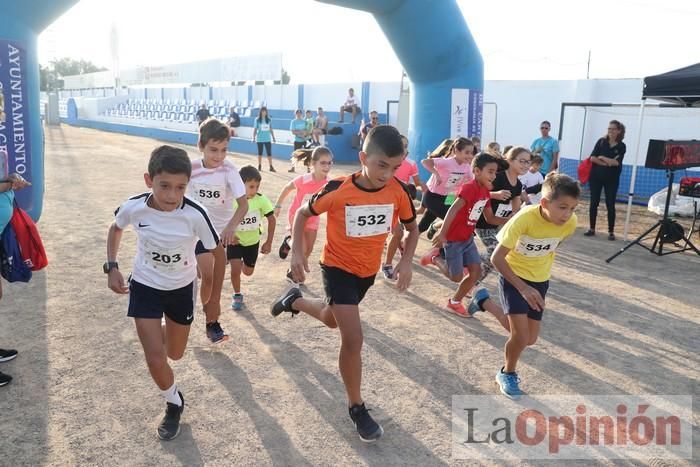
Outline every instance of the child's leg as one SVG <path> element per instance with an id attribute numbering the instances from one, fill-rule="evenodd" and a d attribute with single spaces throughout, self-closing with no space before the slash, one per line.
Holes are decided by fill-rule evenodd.
<path id="1" fill-rule="evenodd" d="M 223 245 L 219 244 L 212 252 L 214 257 L 213 271 L 213 275 L 210 300 L 204 306 L 204 311 L 206 315 L 206 322 L 209 323 L 218 321 L 221 309 L 220 304 L 221 295 L 225 274 L 227 261 L 226 260 L 226 254 Z"/>
<path id="2" fill-rule="evenodd" d="M 264 143 L 259 142 L 257 143 L 258 161 L 258 168 L 262 167 L 261 166 L 262 161 L 263 147 Z"/>
<path id="3" fill-rule="evenodd" d="M 273 167 L 272 163 L 271 148 L 271 142 L 267 142 L 266 144 L 265 142 L 265 149 L 269 166 L 271 168 Z"/>
<path id="4" fill-rule="evenodd" d="M 231 282 L 233 289 L 235 293 L 241 293 L 241 275 L 243 267 L 243 263 L 240 258 L 236 258 L 229 261 L 231 268 Z"/>
<path id="5" fill-rule="evenodd" d="M 540 331 L 540 327 L 541 321 L 529 318 L 528 320 L 529 332 L 529 337 L 527 345 L 530 346 L 535 344 L 537 340 Z"/>
<path id="6" fill-rule="evenodd" d="M 385 265 L 392 265 L 395 254 L 400 245 L 400 243 L 403 238 L 404 232 L 403 225 L 399 222 L 394 228 L 388 245 L 386 254 Z"/>
<path id="7" fill-rule="evenodd" d="M 169 318 L 168 316 L 165 316 L 165 344 L 168 358 L 175 360 L 181 359 L 185 351 L 190 330 L 190 325 L 185 325 L 177 323 Z"/>
<path id="8" fill-rule="evenodd" d="M 504 372 L 508 373 L 515 372 L 518 359 L 530 340 L 529 329 L 529 320 L 526 314 L 509 314 L 508 317 L 510 328 L 510 336 L 505 346 L 505 359 Z"/>
<path id="9" fill-rule="evenodd" d="M 461 301 L 471 291 L 481 274 L 481 269 L 479 264 L 470 264 L 467 266 L 469 273 L 467 276 L 462 279 L 452 299 L 456 302 L 457 301 Z"/>
<path id="10" fill-rule="evenodd" d="M 203 305 L 206 305 L 210 300 L 213 286 L 214 276 L 214 256 L 211 252 L 207 251 L 196 255 L 196 259 L 198 267 L 198 271 L 201 282 L 200 285 L 200 300 Z"/>
<path id="11" fill-rule="evenodd" d="M 312 253 L 317 236 L 317 230 L 305 229 L 304 232 L 304 251 L 307 259 Z"/>
<path id="12" fill-rule="evenodd" d="M 335 304 L 330 307 L 341 334 L 341 346 L 339 354 L 339 366 L 341 375 L 346 388 L 349 407 L 363 403 L 361 395 L 362 361 L 361 358 L 361 353 L 363 342 L 363 336 L 361 324 L 359 316 L 359 309 L 358 305 L 339 305 Z"/>
<path id="13" fill-rule="evenodd" d="M 487 298 L 482 304 L 482 308 L 494 316 L 504 328 L 506 331 L 510 331 L 510 324 L 508 319 L 504 313 L 503 308 L 497 303 L 493 299 Z"/>
<path id="14" fill-rule="evenodd" d="M 489 274 L 493 270 L 493 266 L 491 262 L 491 257 L 498 243 L 496 236 L 498 229 L 477 229 L 476 232 L 479 237 L 486 248 L 486 250 L 481 253 L 482 272 L 478 282 L 482 282 Z"/>
<path id="15" fill-rule="evenodd" d="M 453 274 L 455 275 L 450 274 L 448 262 L 439 255 L 433 258 L 433 264 L 440 270 L 443 275 L 449 279 L 454 282 L 460 282 L 463 278 L 463 271 Z"/>
<path id="16" fill-rule="evenodd" d="M 168 357 L 163 337 L 163 330 L 161 324 L 161 319 L 139 318 L 135 318 L 134 321 L 138 336 L 141 343 L 148 368 L 153 380 L 161 390 L 165 390 L 171 387 L 174 383 L 174 375 L 172 369 L 168 363 L 167 358 Z"/>
<path id="17" fill-rule="evenodd" d="M 303 312 L 315 318 L 320 321 L 329 328 L 336 328 L 337 324 L 329 305 L 324 300 L 312 299 L 301 297 L 292 302 L 292 308 L 297 311 Z"/>

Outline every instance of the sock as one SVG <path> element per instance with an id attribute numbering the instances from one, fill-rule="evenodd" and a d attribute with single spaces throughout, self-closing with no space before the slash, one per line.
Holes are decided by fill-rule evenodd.
<path id="1" fill-rule="evenodd" d="M 456 304 L 454 305 L 461 303 L 461 301 L 457 301 L 452 299 L 451 297 L 450 299 L 450 303 L 452 304 Z"/>
<path id="2" fill-rule="evenodd" d="M 506 372 L 504 371 L 505 367 L 502 367 L 500 371 L 500 372 L 504 374 L 507 374 L 512 375 L 517 373 L 515 372 Z"/>
<path id="3" fill-rule="evenodd" d="M 166 398 L 166 402 L 174 404 L 178 406 L 182 406 L 182 400 L 178 392 L 177 386 L 174 382 L 171 387 L 165 390 L 161 391 L 162 395 Z"/>
<path id="4" fill-rule="evenodd" d="M 236 292 L 235 291 L 234 296 L 241 296 L 242 294 L 238 292 Z"/>

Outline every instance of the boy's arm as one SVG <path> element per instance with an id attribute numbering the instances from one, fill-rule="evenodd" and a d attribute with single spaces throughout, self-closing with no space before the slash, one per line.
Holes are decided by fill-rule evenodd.
<path id="1" fill-rule="evenodd" d="M 506 256 L 510 250 L 499 243 L 491 257 L 491 261 L 494 267 L 508 282 L 514 286 L 532 308 L 539 311 L 543 311 L 545 302 L 543 297 L 537 290 L 526 283 L 519 277 L 515 274 L 506 260 Z"/>
<path id="2" fill-rule="evenodd" d="M 397 265 L 396 271 L 397 281 L 397 286 L 400 291 L 405 291 L 410 284 L 412 276 L 412 261 L 418 241 L 419 235 L 420 234 L 415 220 L 407 224 L 403 224 L 405 229 L 409 233 L 405 240 L 405 248 L 400 260 Z"/>
<path id="3" fill-rule="evenodd" d="M 107 262 L 116 262 L 123 231 L 113 222 L 108 231 L 107 244 Z M 118 268 L 112 268 L 108 274 L 108 287 L 116 293 L 123 294 L 128 294 L 129 289 L 125 284 L 123 276 Z"/>
<path id="4" fill-rule="evenodd" d="M 442 246 L 446 240 L 446 234 L 449 230 L 450 226 L 458 212 L 466 205 L 465 201 L 462 197 L 457 197 L 455 201 L 450 207 L 445 218 L 441 227 L 437 234 L 434 238 L 433 243 L 436 247 Z"/>
<path id="5" fill-rule="evenodd" d="M 282 204 L 286 198 L 290 193 L 296 189 L 293 181 L 291 181 L 286 185 L 285 185 L 283 189 L 280 193 L 276 201 L 274 208 L 274 214 L 277 218 L 280 215 Z"/>
<path id="6" fill-rule="evenodd" d="M 413 176 L 414 185 L 421 188 L 422 193 L 425 194 L 428 190 L 427 185 L 421 180 L 419 175 L 417 174 Z"/>
<path id="7" fill-rule="evenodd" d="M 307 259 L 304 253 L 304 228 L 307 220 L 314 215 L 309 210 L 308 205 L 303 205 L 296 213 L 292 231 L 293 233 L 290 270 L 295 281 L 302 284 L 305 280 L 305 272 L 310 272 Z"/>
<path id="8" fill-rule="evenodd" d="M 224 246 L 234 243 L 235 236 L 235 232 L 248 211 L 248 201 L 245 194 L 236 199 L 237 203 L 237 207 L 231 219 L 221 234 L 221 241 Z"/>
<path id="9" fill-rule="evenodd" d="M 261 247 L 261 253 L 266 254 L 270 253 L 275 230 L 276 226 L 276 218 L 274 213 L 270 211 L 270 213 L 266 215 L 268 228 L 267 229 L 267 237 L 265 243 Z"/>

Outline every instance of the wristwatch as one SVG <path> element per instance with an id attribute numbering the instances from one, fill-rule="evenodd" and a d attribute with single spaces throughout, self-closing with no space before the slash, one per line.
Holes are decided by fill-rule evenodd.
<path id="1" fill-rule="evenodd" d="M 103 271 L 106 275 L 107 274 L 113 269 L 118 269 L 118 262 L 112 262 L 108 261 L 103 264 Z"/>

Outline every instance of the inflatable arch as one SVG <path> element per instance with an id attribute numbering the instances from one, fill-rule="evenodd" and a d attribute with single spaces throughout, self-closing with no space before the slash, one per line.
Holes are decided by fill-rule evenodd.
<path id="1" fill-rule="evenodd" d="M 365 11 L 373 15 L 388 39 L 411 81 L 411 106 L 409 120 L 409 137 L 412 156 L 419 159 L 447 136 L 481 134 L 483 80 L 483 61 L 473 38 L 455 0 L 443 0 L 439 2 L 426 2 L 422 0 L 318 0 L 324 3 Z M 3 2 L 3 13 L 0 17 L 0 83 L 5 105 L 6 121 L 0 124 L 0 151 L 8 152 L 9 172 L 20 172 L 33 186 L 18 193 L 18 201 L 35 220 L 40 217 L 44 191 L 43 136 L 39 108 L 39 76 L 37 48 L 37 37 L 51 22 L 75 4 L 79 0 L 10 0 Z"/>

